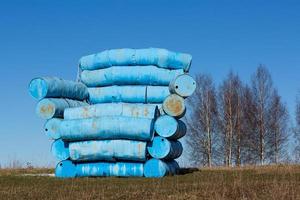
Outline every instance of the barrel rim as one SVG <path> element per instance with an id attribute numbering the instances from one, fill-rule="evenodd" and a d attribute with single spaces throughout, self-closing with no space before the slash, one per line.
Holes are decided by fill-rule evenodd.
<path id="1" fill-rule="evenodd" d="M 38 100 L 41 100 L 47 96 L 48 86 L 46 82 L 45 77 L 38 77 L 31 79 L 31 80 L 28 85 L 29 92 L 32 97 Z M 45 84 L 43 85 L 47 88 L 45 89 L 43 89 L 43 95 L 41 96 L 35 96 L 34 93 L 32 93 L 31 87 L 33 82 L 37 81 L 38 79 L 42 80 Z"/>
<path id="2" fill-rule="evenodd" d="M 55 103 L 52 102 L 50 98 L 44 98 L 40 100 L 37 104 L 36 108 L 36 112 L 38 115 L 39 116 L 44 119 L 50 119 L 54 117 L 55 113 L 56 107 Z M 46 114 L 42 114 L 40 111 L 42 106 L 42 103 L 44 103 L 47 102 L 50 104 L 51 104 L 52 108 L 52 112 L 46 112 Z"/>
<path id="3" fill-rule="evenodd" d="M 66 146 L 65 145 L 69 146 L 67 145 L 69 144 L 65 141 L 61 139 L 56 139 L 58 140 L 54 140 L 51 145 L 50 152 L 51 150 L 52 155 L 61 161 L 66 160 L 68 160 L 70 157 L 69 147 L 64 147 Z M 60 149 L 63 149 L 63 153 L 67 154 L 63 156 L 60 154 L 55 154 L 54 152 L 55 146 L 53 145 L 56 145 L 59 144 Z M 59 142 L 62 144 L 57 143 Z"/>

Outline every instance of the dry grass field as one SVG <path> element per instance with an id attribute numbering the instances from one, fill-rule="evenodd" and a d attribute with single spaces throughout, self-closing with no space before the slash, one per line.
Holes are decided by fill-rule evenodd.
<path id="1" fill-rule="evenodd" d="M 228 169 L 224 168 L 208 169 L 204 169 L 171 177 L 160 179 L 130 178 L 85 178 L 69 179 L 63 180 L 52 177 L 38 176 L 34 176 L 31 174 L 52 173 L 52 169 L 26 169 L 12 170 L 6 169 L 0 170 L 0 199 L 53 199 L 57 200 L 62 199 L 141 199 L 145 200 L 150 199 L 222 199 L 275 199 L 277 200 L 300 199 L 300 166 L 268 166 L 264 167 L 252 167 Z"/>

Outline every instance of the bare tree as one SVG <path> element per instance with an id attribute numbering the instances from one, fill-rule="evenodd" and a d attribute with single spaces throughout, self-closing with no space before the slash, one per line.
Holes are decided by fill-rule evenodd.
<path id="1" fill-rule="evenodd" d="M 244 97 L 244 87 L 239 77 L 236 75 L 234 79 L 234 85 L 236 98 L 236 102 L 235 109 L 236 109 L 235 114 L 236 112 L 234 128 L 235 129 L 234 134 L 234 145 L 235 153 L 234 151 L 235 157 L 235 164 L 240 167 L 242 160 L 242 155 L 244 139 L 245 130 L 244 117 L 244 111 L 243 106 L 244 108 L 244 101 L 243 103 Z"/>
<path id="2" fill-rule="evenodd" d="M 288 111 L 286 105 L 283 104 L 280 96 L 279 95 L 277 90 L 275 89 L 272 94 L 271 99 L 269 114 L 268 126 L 269 132 L 268 137 L 266 143 L 268 147 L 267 150 L 269 160 L 273 163 L 279 163 L 285 155 L 285 149 L 288 137 L 289 130 L 288 127 Z"/>
<path id="3" fill-rule="evenodd" d="M 242 83 L 238 76 L 230 72 L 220 87 L 219 92 L 219 102 L 218 106 L 219 110 L 219 129 L 222 134 L 224 149 L 224 163 L 228 166 L 232 166 L 233 156 L 235 156 L 235 164 L 239 166 L 241 163 L 241 155 L 243 127 L 242 123 L 243 113 L 242 104 L 243 92 L 243 88 Z"/>
<path id="4" fill-rule="evenodd" d="M 299 96 L 296 101 L 296 110 L 295 114 L 296 122 L 296 126 L 294 127 L 294 131 L 293 131 L 294 133 L 295 145 L 293 153 L 294 155 L 294 159 L 296 163 L 299 163 L 300 159 L 300 101 Z"/>
<path id="5" fill-rule="evenodd" d="M 196 76 L 197 88 L 194 95 L 188 99 L 188 104 L 193 108 L 190 115 L 186 117 L 186 121 L 189 129 L 189 133 L 187 141 L 190 147 L 192 159 L 193 164 L 206 166 L 211 167 L 213 163 L 213 159 L 214 153 L 216 149 L 216 138 L 215 134 L 216 130 L 217 114 L 216 91 L 211 77 L 207 75 L 200 74 Z"/>
<path id="6" fill-rule="evenodd" d="M 266 142 L 268 131 L 268 122 L 270 102 L 273 86 L 271 76 L 268 70 L 262 65 L 260 65 L 257 69 L 256 73 L 253 75 L 252 80 L 252 87 L 255 103 L 255 112 L 256 110 L 255 116 L 257 123 L 257 130 L 256 135 L 257 135 L 259 139 L 258 144 L 259 161 L 261 165 L 263 165 L 265 161 L 266 151 Z"/>
<path id="7" fill-rule="evenodd" d="M 243 98 L 243 108 L 242 106 L 243 112 L 243 137 L 242 144 L 243 148 L 242 155 L 242 163 L 247 164 L 256 164 L 258 161 L 259 149 L 257 148 L 257 144 L 259 144 L 259 137 L 257 137 L 257 120 L 256 116 L 257 110 L 253 93 L 251 88 L 247 85 L 244 87 Z"/>

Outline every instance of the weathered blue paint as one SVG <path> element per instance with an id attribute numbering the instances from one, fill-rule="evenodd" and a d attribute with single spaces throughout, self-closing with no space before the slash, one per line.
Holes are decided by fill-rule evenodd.
<path id="1" fill-rule="evenodd" d="M 97 139 L 131 139 L 136 140 L 149 141 L 153 138 L 154 132 L 154 119 L 141 118 L 118 116 L 102 116 L 104 117 L 81 119 L 65 120 L 64 119 L 60 125 L 59 132 L 61 138 L 67 141 L 75 141 Z"/>
<path id="2" fill-rule="evenodd" d="M 179 118 L 184 116 L 186 110 L 183 99 L 193 94 L 197 85 L 192 77 L 185 73 L 189 70 L 192 58 L 189 54 L 177 53 L 162 49 L 149 48 L 151 49 L 121 49 L 109 50 L 81 58 L 79 68 L 82 83 L 47 77 L 33 79 L 29 86 L 30 95 L 39 100 L 36 110 L 38 115 L 48 120 L 44 126 L 45 132 L 48 137 L 55 140 L 52 144 L 51 151 L 56 158 L 61 161 L 57 166 L 55 172 L 57 177 L 116 176 L 139 176 L 154 177 L 162 177 L 169 174 L 175 174 L 179 167 L 175 159 L 182 155 L 182 144 L 176 140 L 186 135 L 186 126 Z M 155 130 L 158 136 L 153 139 Z"/>
<path id="3" fill-rule="evenodd" d="M 59 160 L 65 160 L 69 158 L 70 157 L 69 146 L 68 142 L 64 142 L 63 140 L 59 139 L 57 140 L 56 140 L 52 143 L 51 148 L 51 152 L 54 157 Z"/>
<path id="4" fill-rule="evenodd" d="M 186 126 L 183 121 L 179 120 L 176 120 L 175 118 L 168 115 L 161 115 L 155 122 L 155 123 L 154 127 L 155 131 L 158 135 L 172 140 L 179 139 L 185 135 L 187 130 Z"/>
<path id="5" fill-rule="evenodd" d="M 37 115 L 44 119 L 57 118 L 61 118 L 63 117 L 63 113 L 65 108 L 76 107 L 88 105 L 90 104 L 84 102 L 75 100 L 59 98 L 45 98 L 38 102 L 36 109 L 36 111 Z"/>
<path id="6" fill-rule="evenodd" d="M 70 159 L 76 161 L 108 160 L 110 161 L 119 160 L 142 161 L 146 161 L 146 142 L 130 140 L 100 140 L 98 141 L 91 141 L 73 142 L 69 144 Z"/>
<path id="7" fill-rule="evenodd" d="M 170 90 L 163 86 L 147 86 L 146 89 L 146 103 L 163 103 L 163 102 L 170 94 Z"/>
<path id="8" fill-rule="evenodd" d="M 114 163 L 110 162 L 105 162 L 83 163 L 73 163 L 70 161 L 63 161 L 59 163 L 58 163 L 56 167 L 55 172 L 56 177 L 64 178 L 87 177 L 104 177 L 108 176 L 129 177 L 142 177 L 144 172 L 144 167 L 143 163 L 125 162 L 118 162 Z"/>
<path id="9" fill-rule="evenodd" d="M 177 162 L 173 160 L 173 161 L 166 162 L 158 159 L 153 159 L 155 158 L 148 160 L 144 165 L 144 176 L 148 178 L 160 178 L 169 175 L 173 175 L 177 174 L 178 170 L 179 170 L 179 166 Z"/>
<path id="10" fill-rule="evenodd" d="M 174 94 L 170 94 L 163 102 L 163 103 L 162 107 L 164 112 L 168 115 L 179 118 L 183 117 L 185 115 L 186 109 L 184 101 L 184 99 L 178 95 Z"/>
<path id="11" fill-rule="evenodd" d="M 75 178 L 76 176 L 76 165 L 74 164 L 69 160 L 65 160 L 60 162 L 56 165 L 55 172 L 55 176 L 61 178 Z"/>
<path id="12" fill-rule="evenodd" d="M 144 167 L 143 163 L 120 162 L 114 163 L 110 163 L 103 162 L 99 163 L 85 163 L 76 165 L 76 170 L 78 178 L 79 177 L 85 177 L 90 176 L 94 177 L 103 176 L 108 176 L 129 177 L 143 177 Z"/>
<path id="13" fill-rule="evenodd" d="M 110 67 L 113 66 L 143 65 L 154 65 L 162 68 L 175 69 L 183 69 L 188 72 L 191 64 L 192 56 L 188 54 L 182 53 L 176 53 L 165 49 L 153 48 L 148 49 L 116 49 L 103 51 L 99 53 L 86 56 L 82 57 L 79 62 L 81 70 L 92 70 Z"/>
<path id="14" fill-rule="evenodd" d="M 101 160 L 112 161 L 121 160 L 142 161 L 146 161 L 146 142 L 130 140 L 97 140 L 74 142 L 69 143 L 62 140 L 56 140 L 53 144 L 51 149 L 52 153 L 57 159 L 64 160 L 69 158 L 73 161 L 79 162 L 80 161 L 96 161 Z"/>
<path id="15" fill-rule="evenodd" d="M 78 100 L 83 100 L 88 98 L 88 93 L 87 88 L 84 84 L 77 82 L 66 80 L 61 79 L 56 77 L 42 77 L 38 78 L 32 79 L 29 85 L 29 91 L 32 97 L 36 98 L 36 99 L 40 100 L 44 98 L 56 97 L 61 98 L 66 98 Z"/>
<path id="16" fill-rule="evenodd" d="M 133 86 L 134 85 L 130 86 L 110 86 L 106 87 L 88 88 L 89 94 L 89 100 L 91 104 L 104 103 L 118 102 L 135 103 L 162 103 L 166 97 L 170 94 L 169 89 L 168 87 L 164 86 L 143 86 L 139 85 Z"/>
<path id="17" fill-rule="evenodd" d="M 73 108 L 69 108 L 64 110 L 64 119 L 76 119 L 91 118 L 107 116 L 123 116 L 128 117 L 147 118 L 152 119 L 160 115 L 159 110 L 160 106 L 162 105 L 152 104 L 143 104 L 137 103 L 139 104 L 121 103 L 104 103 L 102 104 L 98 104 L 80 107 Z"/>
<path id="18" fill-rule="evenodd" d="M 184 73 L 182 69 L 176 70 L 171 70 L 159 68 L 155 66 L 116 66 L 108 68 L 90 71 L 85 69 L 81 74 L 81 81 L 89 87 L 100 87 L 114 85 L 149 85 L 168 86 L 172 80 L 179 75 Z"/>
<path id="19" fill-rule="evenodd" d="M 154 158 L 160 159 L 169 160 L 175 159 L 181 156 L 183 149 L 181 143 L 178 141 L 172 141 L 162 137 L 158 136 L 154 137 L 153 141 L 149 142 L 147 146 L 147 150 L 150 155 Z"/>
<path id="20" fill-rule="evenodd" d="M 62 122 L 62 119 L 58 118 L 54 118 L 47 120 L 44 126 L 44 129 L 47 137 L 51 139 L 54 139 L 55 140 L 60 138 L 59 130 L 61 122 Z"/>
<path id="21" fill-rule="evenodd" d="M 187 74 L 183 74 L 178 76 L 170 82 L 169 89 L 170 87 L 170 92 L 173 93 L 177 94 L 182 97 L 186 97 L 191 96 L 194 92 L 196 88 L 196 84 L 195 80 L 189 75 Z"/>

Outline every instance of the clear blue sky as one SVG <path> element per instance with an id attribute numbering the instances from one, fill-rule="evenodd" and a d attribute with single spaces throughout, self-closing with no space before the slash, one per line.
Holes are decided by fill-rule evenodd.
<path id="1" fill-rule="evenodd" d="M 44 121 L 35 116 L 35 109 L 36 101 L 29 96 L 27 89 L 29 81 L 36 76 L 56 76 L 68 79 L 75 79 L 78 60 L 81 56 L 107 49 L 127 47 L 137 48 L 154 47 L 161 47 L 176 51 L 187 52 L 193 55 L 193 64 L 191 70 L 193 74 L 201 72 L 211 74 L 218 84 L 231 69 L 238 72 L 244 81 L 248 81 L 250 75 L 260 63 L 265 64 L 271 72 L 275 83 L 292 113 L 295 97 L 300 86 L 300 0 L 264 0 L 238 0 L 216 1 L 212 0 L 156 1 L 121 0 L 93 1 L 78 0 L 53 2 L 53 1 L 12 1 L 0 2 L 0 63 L 1 74 L 0 95 L 1 99 L 0 132 L 0 163 L 4 164 L 14 159 L 39 165 L 55 164 L 49 151 L 51 143 L 43 133 L 43 128 Z"/>

